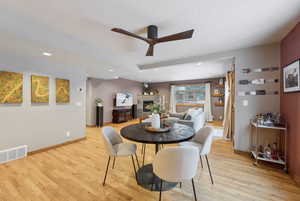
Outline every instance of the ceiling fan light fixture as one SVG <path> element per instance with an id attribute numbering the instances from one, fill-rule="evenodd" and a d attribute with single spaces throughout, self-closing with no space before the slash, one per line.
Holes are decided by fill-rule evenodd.
<path id="1" fill-rule="evenodd" d="M 158 38 L 158 30 L 157 26 L 153 25 L 151 25 L 147 27 L 147 38 L 143 37 L 120 28 L 115 28 L 111 29 L 111 31 L 125 35 L 141 40 L 145 41 L 149 46 L 147 51 L 146 56 L 153 56 L 154 54 L 154 45 L 161 43 L 181 40 L 188 39 L 192 38 L 194 30 L 193 29 L 186 31 L 170 35 Z"/>

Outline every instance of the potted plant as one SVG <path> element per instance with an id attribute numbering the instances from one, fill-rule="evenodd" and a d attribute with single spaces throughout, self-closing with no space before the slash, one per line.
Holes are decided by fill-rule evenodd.
<path id="1" fill-rule="evenodd" d="M 157 104 L 151 104 L 149 105 L 148 106 L 147 104 L 146 109 L 149 110 L 154 114 L 159 114 L 163 111 L 161 111 L 161 106 Z"/>
<path id="2" fill-rule="evenodd" d="M 104 106 L 103 105 L 103 100 L 100 98 L 96 98 L 95 101 L 96 105 L 100 107 Z"/>
<path id="3" fill-rule="evenodd" d="M 157 104 L 150 104 L 152 105 L 147 105 L 146 108 L 147 109 L 151 111 L 152 112 L 151 121 L 151 126 L 154 128 L 159 129 L 160 127 L 160 113 L 162 113 L 161 106 Z"/>

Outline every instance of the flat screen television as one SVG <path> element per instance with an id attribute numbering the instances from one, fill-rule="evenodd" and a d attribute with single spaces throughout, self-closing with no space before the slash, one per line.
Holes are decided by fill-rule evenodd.
<path id="1" fill-rule="evenodd" d="M 117 93 L 116 96 L 116 105 L 117 107 L 132 106 L 133 104 L 133 95 L 129 93 Z"/>

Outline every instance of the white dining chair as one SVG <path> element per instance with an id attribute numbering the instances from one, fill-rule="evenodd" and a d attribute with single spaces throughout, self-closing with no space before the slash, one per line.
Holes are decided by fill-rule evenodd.
<path id="1" fill-rule="evenodd" d="M 108 171 L 111 158 L 112 156 L 114 159 L 113 163 L 113 167 L 114 169 L 115 161 L 116 157 L 122 157 L 131 156 L 132 161 L 135 175 L 135 176 L 137 180 L 136 169 L 134 159 L 134 154 L 137 162 L 137 166 L 139 167 L 139 164 L 136 152 L 137 147 L 136 144 L 128 143 L 124 143 L 122 139 L 115 129 L 109 126 L 102 128 L 102 132 L 104 141 L 106 148 L 106 150 L 109 156 L 106 169 L 105 176 L 103 181 L 103 185 L 105 185 L 105 183 Z"/>
<path id="2" fill-rule="evenodd" d="M 205 128 L 201 128 L 196 134 L 194 138 L 190 141 L 182 142 L 178 144 L 181 146 L 194 146 L 198 148 L 199 149 L 201 165 L 203 169 L 203 165 L 201 156 L 205 156 L 209 172 L 212 185 L 214 183 L 213 179 L 209 162 L 208 157 L 207 155 L 209 154 L 211 150 L 211 146 L 213 141 L 213 129 L 210 127 L 203 127 Z"/>
<path id="3" fill-rule="evenodd" d="M 162 188 L 163 184 L 163 180 L 171 182 L 183 182 L 191 179 L 192 183 L 194 196 L 195 201 L 197 201 L 197 199 L 194 182 L 193 178 L 196 175 L 199 161 L 199 151 L 196 147 L 192 147 L 185 146 L 187 147 L 171 147 L 160 150 L 155 157 L 153 164 L 153 171 L 161 180 L 160 184 L 160 188 L 159 201 L 161 201 Z"/>

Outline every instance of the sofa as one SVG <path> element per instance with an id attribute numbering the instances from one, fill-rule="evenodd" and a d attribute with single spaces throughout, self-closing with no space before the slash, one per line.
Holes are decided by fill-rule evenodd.
<path id="1" fill-rule="evenodd" d="M 191 108 L 185 112 L 181 113 L 169 113 L 169 116 L 168 121 L 184 124 L 193 128 L 194 128 L 195 132 L 199 131 L 200 129 L 204 127 L 205 121 L 205 115 L 202 108 Z"/>

